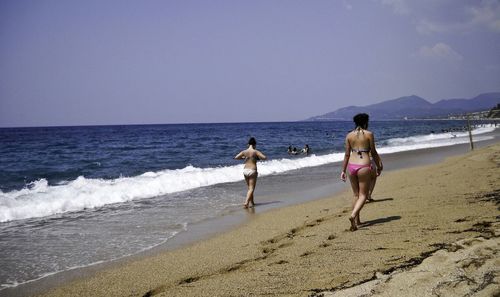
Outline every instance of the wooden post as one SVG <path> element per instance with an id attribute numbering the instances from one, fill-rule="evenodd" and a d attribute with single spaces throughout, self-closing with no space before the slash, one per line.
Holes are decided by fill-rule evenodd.
<path id="1" fill-rule="evenodd" d="M 474 148 L 472 136 L 470 121 L 470 116 L 471 115 L 467 114 L 467 124 L 469 135 L 470 142 L 470 146 L 471 150 L 474 150 Z"/>

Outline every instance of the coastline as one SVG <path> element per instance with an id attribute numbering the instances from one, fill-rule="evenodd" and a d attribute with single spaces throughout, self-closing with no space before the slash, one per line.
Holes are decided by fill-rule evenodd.
<path id="1" fill-rule="evenodd" d="M 289 233 L 295 229 L 297 233 L 302 232 L 305 234 L 308 229 L 317 226 L 324 225 L 324 222 L 331 221 L 331 222 L 339 220 L 341 226 L 346 216 L 343 212 L 348 208 L 350 198 L 350 189 L 345 188 L 344 191 L 333 199 L 329 198 L 325 199 L 316 200 L 302 204 L 269 210 L 261 214 L 261 210 L 249 220 L 245 220 L 245 224 L 234 229 L 234 225 L 242 224 L 240 222 L 228 222 L 227 228 L 213 232 L 201 239 L 211 238 L 201 241 L 191 239 L 179 245 L 180 249 L 165 252 L 161 251 L 152 251 L 145 256 L 134 257 L 109 265 L 105 265 L 106 269 L 102 270 L 100 266 L 87 269 L 87 276 L 67 284 L 64 280 L 62 285 L 57 283 L 58 287 L 49 292 L 47 296 L 66 296 L 69 294 L 67 290 L 78 290 L 73 292 L 84 292 L 84 288 L 89 283 L 92 288 L 92 284 L 98 279 L 105 275 L 104 279 L 108 278 L 114 279 L 124 271 L 132 270 L 137 272 L 136 267 L 140 271 L 134 279 L 132 287 L 125 285 L 120 285 L 119 288 L 102 288 L 107 286 L 102 284 L 85 292 L 95 295 L 124 295 L 143 295 L 149 290 L 157 288 L 153 285 L 158 282 L 158 277 L 162 279 L 168 274 L 168 279 L 174 280 L 174 284 L 183 283 L 177 287 L 181 288 L 185 285 L 190 288 L 196 283 L 200 283 L 212 278 L 227 267 L 231 274 L 238 272 L 247 266 L 252 266 L 249 259 L 258 259 L 264 257 L 260 262 L 266 262 L 268 258 L 277 254 L 277 250 L 288 250 L 287 246 L 273 246 L 272 242 L 269 247 L 264 247 L 256 252 L 254 250 L 256 245 L 260 245 L 262 241 L 266 242 L 276 237 L 282 236 L 285 229 L 289 229 Z M 392 175 L 399 175 L 407 169 L 387 173 L 387 178 L 381 179 L 375 193 L 375 197 L 383 195 L 384 186 L 383 182 L 387 180 L 393 180 Z M 438 159 L 450 154 L 450 150 L 455 151 L 450 155 L 461 154 L 467 151 L 467 146 L 463 145 L 459 145 L 447 149 L 443 149 L 443 155 L 438 154 Z M 220 251 L 215 242 L 220 241 L 221 239 L 226 246 L 236 240 L 240 246 L 241 250 L 237 252 L 233 251 L 228 251 L 226 247 Z M 197 255 L 207 262 L 198 260 L 196 266 L 188 265 L 179 259 L 186 256 L 186 252 L 189 255 Z M 398 167 L 397 163 L 405 154 L 408 156 L 415 155 L 415 152 L 404 152 L 400 154 L 391 154 L 384 158 L 394 158 L 393 163 Z M 373 226 L 383 225 L 386 223 L 396 223 L 402 219 L 395 216 L 389 216 L 387 222 L 374 221 Z M 145 275 L 149 269 L 156 270 L 163 270 L 164 274 L 154 277 L 152 274 L 150 279 Z M 192 277 L 182 277 L 183 273 L 194 271 L 198 270 L 202 268 L 197 266 L 203 266 L 203 269 L 195 275 L 203 275 Z M 328 239 L 320 243 L 326 251 L 333 244 L 333 239 Z M 267 267 L 280 266 L 284 265 L 288 267 L 291 261 L 285 260 L 280 260 L 277 262 L 286 261 L 277 264 L 269 263 Z M 252 234 L 251 238 L 264 238 L 257 242 L 256 239 L 241 239 L 236 234 Z M 297 255 L 303 259 L 310 259 L 314 257 L 305 250 L 304 254 Z M 380 205 L 393 202 L 389 198 L 381 198 Z M 178 295 L 191 295 L 191 290 L 180 291 Z M 342 230 L 337 230 L 338 237 L 346 235 Z M 278 219 L 268 218 L 273 216 L 281 217 L 278 224 L 274 221 Z M 232 294 L 221 291 L 215 295 L 230 295 Z M 319 235 L 304 235 L 311 240 Z M 325 205 L 330 205 L 329 210 L 323 212 Z M 163 263 L 164 267 L 160 268 L 154 263 Z M 193 294 L 202 296 L 205 295 L 201 291 Z M 414 166 L 418 164 L 403 164 L 401 166 Z M 200 254 L 199 246 L 206 246 Z M 165 296 L 175 295 L 177 293 L 169 292 Z M 431 158 L 426 160 L 430 163 L 436 162 Z M 271 220 L 270 223 L 261 223 L 266 220 Z M 274 271 L 283 269 L 283 266 L 279 269 L 271 269 Z M 60 275 L 55 278 L 64 278 L 64 276 Z M 159 287 L 164 287 L 161 280 Z M 223 278 L 230 276 L 225 273 Z M 292 233 L 294 239 L 298 237 Z M 337 228 L 339 224 L 335 223 L 335 227 Z M 150 288 L 147 291 L 143 292 L 146 288 Z M 203 277 L 208 273 L 209 277 Z M 212 293 L 206 295 L 214 295 L 213 290 Z M 417 158 L 416 162 L 422 161 Z M 206 250 L 207 247 L 211 247 L 211 249 Z M 289 292 L 285 294 L 296 294 Z M 372 205 L 379 205 L 378 202 Z M 315 222 L 320 219 L 322 222 Z M 275 272 L 278 276 L 280 272 Z M 149 284 L 144 287 L 144 283 Z M 233 245 L 235 249 L 239 248 Z M 311 210 L 312 207 L 316 211 Z M 202 261 L 202 265 L 198 265 Z M 98 291 L 102 289 L 106 291 Z M 164 268 L 169 266 L 169 269 Z M 218 289 L 215 286 L 214 290 Z M 185 266 L 190 268 L 183 268 Z M 285 283 L 280 285 L 282 287 Z M 285 218 L 281 218 L 285 215 Z M 316 241 L 315 239 L 310 241 Z"/>

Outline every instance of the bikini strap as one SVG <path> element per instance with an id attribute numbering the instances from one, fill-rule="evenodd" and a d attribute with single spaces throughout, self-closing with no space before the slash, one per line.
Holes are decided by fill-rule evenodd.
<path id="1" fill-rule="evenodd" d="M 370 150 L 364 149 L 356 149 L 352 148 L 351 150 L 352 152 L 356 152 L 360 158 L 361 159 L 363 158 L 362 153 L 365 152 L 367 153 L 371 151 Z"/>
<path id="2" fill-rule="evenodd" d="M 358 127 L 355 128 L 356 132 L 357 130 L 356 136 L 357 134 L 357 138 L 359 138 L 359 133 L 361 132 L 364 136 L 364 129 L 358 126 Z"/>

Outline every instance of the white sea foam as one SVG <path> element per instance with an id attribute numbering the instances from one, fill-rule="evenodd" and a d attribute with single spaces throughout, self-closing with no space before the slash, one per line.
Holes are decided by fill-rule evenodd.
<path id="1" fill-rule="evenodd" d="M 153 197 L 222 183 L 235 182 L 243 179 L 242 174 L 242 165 L 211 168 L 196 168 L 192 166 L 176 170 L 166 170 L 155 172 L 147 172 L 141 175 L 133 177 L 122 177 L 110 180 L 85 178 L 81 176 L 74 180 L 64 184 L 48 185 L 47 180 L 41 179 L 31 184 L 26 188 L 5 193 L 0 191 L 0 222 L 48 216 L 63 213 L 98 208 L 106 205 Z M 427 148 L 453 145 L 469 142 L 468 132 L 452 132 L 436 134 L 389 139 L 386 145 L 380 147 L 379 152 L 383 154 Z M 304 158 L 280 159 L 266 161 L 259 163 L 259 174 L 262 176 L 341 161 L 343 157 L 343 153 L 338 152 L 321 156 L 312 155 Z M 473 131 L 475 141 L 491 139 L 490 136 L 481 135 L 495 130 L 494 126 L 484 126 Z"/>
<path id="2" fill-rule="evenodd" d="M 434 134 L 413 136 L 404 138 L 395 138 L 387 140 L 387 145 L 379 148 L 378 152 L 382 154 L 394 153 L 398 152 L 415 150 L 429 148 L 448 146 L 459 144 L 468 143 L 469 141 L 469 132 L 448 132 L 444 133 L 440 133 Z M 492 125 L 485 125 L 472 130 L 473 140 L 474 142 L 493 139 L 493 136 L 480 135 L 483 134 L 493 132 L 496 128 Z"/>
<path id="3" fill-rule="evenodd" d="M 110 261 L 118 260 L 126 257 L 131 256 L 135 253 L 128 253 L 113 258 L 108 260 L 95 261 L 87 264 L 77 265 L 72 266 L 65 269 L 44 273 L 33 279 L 22 281 L 12 280 L 7 280 L 6 283 L 0 283 L 0 291 L 10 288 L 14 288 L 18 286 L 34 282 L 55 274 L 69 271 L 96 265 Z M 181 231 L 173 231 L 167 236 L 161 240 L 157 243 L 150 246 L 139 249 L 136 253 L 143 252 L 158 246 L 166 242 L 170 239 L 177 235 Z M 182 223 L 182 230 L 187 230 L 187 223 Z"/>

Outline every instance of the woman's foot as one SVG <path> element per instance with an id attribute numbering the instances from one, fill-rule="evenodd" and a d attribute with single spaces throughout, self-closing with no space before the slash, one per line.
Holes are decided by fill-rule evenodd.
<path id="1" fill-rule="evenodd" d="M 360 226 L 362 223 L 360 219 L 360 215 L 358 214 L 355 218 L 356 226 Z"/>
<path id="2" fill-rule="evenodd" d="M 357 230 L 357 226 L 355 222 L 355 218 L 351 217 L 349 219 L 351 224 L 350 231 L 355 231 Z"/>

